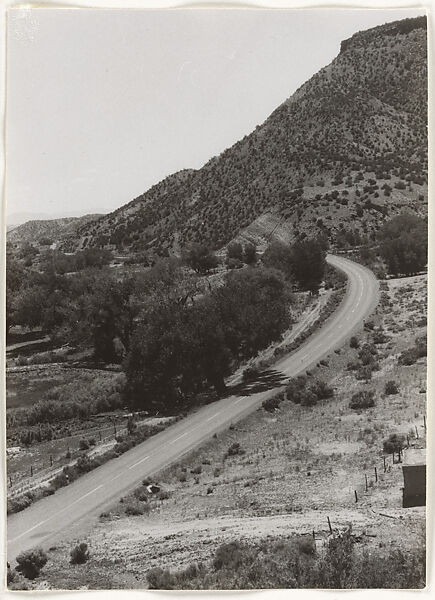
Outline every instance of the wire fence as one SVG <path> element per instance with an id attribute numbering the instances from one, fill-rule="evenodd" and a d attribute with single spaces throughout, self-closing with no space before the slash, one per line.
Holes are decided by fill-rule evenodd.
<path id="1" fill-rule="evenodd" d="M 68 438 L 68 444 L 66 452 L 55 457 L 51 454 L 47 457 L 30 465 L 28 469 L 28 474 L 23 476 L 22 472 L 8 474 L 8 498 L 13 498 L 39 487 L 46 485 L 67 466 L 72 466 L 83 453 L 84 450 L 90 458 L 95 455 L 101 453 L 105 446 L 112 445 L 116 445 L 116 437 L 129 430 L 124 427 L 117 427 L 113 432 L 108 435 L 103 436 L 101 431 L 91 433 L 95 440 L 95 444 L 87 448 L 80 447 L 81 441 L 87 438 L 82 434 Z M 73 438 L 78 438 L 77 442 L 73 442 Z"/>

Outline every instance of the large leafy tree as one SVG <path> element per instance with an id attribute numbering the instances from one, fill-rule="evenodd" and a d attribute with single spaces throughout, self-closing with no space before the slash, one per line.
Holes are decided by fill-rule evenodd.
<path id="1" fill-rule="evenodd" d="M 289 245 L 278 240 L 274 240 L 267 248 L 263 254 L 262 259 L 262 263 L 267 267 L 279 270 L 288 278 L 291 278 L 293 273 L 293 263 L 291 253 L 291 249 Z"/>
<path id="2" fill-rule="evenodd" d="M 204 275 L 208 273 L 217 266 L 218 260 L 209 247 L 203 244 L 193 244 L 183 252 L 183 258 L 185 263 L 189 266 L 197 273 L 201 275 Z"/>
<path id="3" fill-rule="evenodd" d="M 305 240 L 295 242 L 291 247 L 292 273 L 302 289 L 312 292 L 317 292 L 324 276 L 326 265 L 326 255 L 325 246 L 323 240 L 313 239 L 303 239 Z"/>
<path id="4" fill-rule="evenodd" d="M 254 355 L 261 349 L 278 339 L 284 329 L 289 326 L 291 319 L 289 308 L 289 295 L 287 285 L 281 273 L 274 270 L 263 268 L 248 268 L 243 270 L 229 273 L 225 285 L 215 291 L 214 296 L 216 300 L 219 316 L 225 332 L 226 342 L 233 355 L 239 358 L 246 358 Z"/>
<path id="5" fill-rule="evenodd" d="M 387 265 L 389 272 L 394 275 L 401 274 L 412 274 L 418 272 L 424 268 L 427 262 L 428 233 L 427 224 L 424 220 L 414 215 L 408 214 L 402 214 L 385 223 L 378 233 L 379 247 L 381 255 Z"/>
<path id="6" fill-rule="evenodd" d="M 263 254 L 262 261 L 265 266 L 279 270 L 284 274 L 286 278 L 295 280 L 301 289 L 313 292 L 317 291 L 323 279 L 326 267 L 326 251 L 328 246 L 328 242 L 325 236 L 319 236 L 314 239 L 309 239 L 297 240 L 294 244 L 290 245 L 277 240 L 272 242 Z"/>
<path id="7" fill-rule="evenodd" d="M 134 281 L 130 278 L 118 279 L 107 270 L 103 271 L 98 270 L 89 272 L 69 279 L 68 298 L 62 305 L 62 317 L 60 325 L 55 329 L 55 334 L 58 339 L 74 343 L 83 346 L 93 346 L 95 359 L 107 362 L 119 361 L 121 357 L 116 343 L 117 339 L 124 348 L 128 349 L 134 323 L 134 319 L 137 309 L 132 299 L 134 292 Z"/>
<path id="8" fill-rule="evenodd" d="M 174 290 L 161 297 L 157 294 L 140 315 L 138 326 L 131 339 L 130 350 L 124 363 L 127 379 L 127 390 L 130 403 L 148 409 L 158 406 L 170 410 L 189 401 L 198 391 L 212 386 L 219 395 L 225 390 L 224 377 L 230 373 L 232 366 L 242 358 L 255 355 L 259 350 L 278 338 L 290 321 L 287 286 L 281 274 L 262 268 L 256 269 L 247 269 L 229 274 L 224 285 L 206 294 L 191 295 L 185 303 L 179 292 L 183 285 L 174 285 Z M 155 280 L 154 290 L 160 289 Z"/>

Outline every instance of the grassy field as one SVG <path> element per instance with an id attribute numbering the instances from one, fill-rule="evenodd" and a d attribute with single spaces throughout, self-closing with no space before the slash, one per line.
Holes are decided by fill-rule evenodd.
<path id="1" fill-rule="evenodd" d="M 285 399 L 273 413 L 262 409 L 236 424 L 155 478 L 163 492 L 149 498 L 141 488 L 125 498 L 104 515 L 86 538 L 91 550 L 91 558 L 85 566 L 73 567 L 67 563 L 72 541 L 49 551 L 49 560 L 41 577 L 52 588 L 147 587 L 146 572 L 153 567 L 181 569 L 194 562 L 209 561 L 220 544 L 233 541 L 251 542 L 265 537 L 314 534 L 319 549 L 327 543 L 329 530 L 328 517 L 334 530 L 341 530 L 351 523 L 365 550 L 400 548 L 411 555 L 422 544 L 425 522 L 425 507 L 403 509 L 401 494 L 403 480 L 400 463 L 393 463 L 391 455 L 386 455 L 386 470 L 383 461 L 383 440 L 395 432 L 408 436 L 411 447 L 425 447 L 426 361 L 423 357 L 408 366 L 398 364 L 401 353 L 414 345 L 415 339 L 425 334 L 426 276 L 391 280 L 384 287 L 382 301 L 375 314 L 357 336 L 360 347 L 366 342 L 373 343 L 375 333 L 381 325 L 385 338 L 377 345 L 377 369 L 368 381 L 356 379 L 356 371 L 348 370 L 348 363 L 357 359 L 359 350 L 347 345 L 313 370 L 311 376 L 327 381 L 335 390 L 334 398 L 311 407 L 303 407 Z M 353 394 L 362 390 L 373 390 L 375 407 L 353 411 L 348 405 Z M 385 383 L 393 379 L 399 387 L 399 394 L 385 395 Z M 229 456 L 228 451 L 233 444 L 240 444 Z"/>

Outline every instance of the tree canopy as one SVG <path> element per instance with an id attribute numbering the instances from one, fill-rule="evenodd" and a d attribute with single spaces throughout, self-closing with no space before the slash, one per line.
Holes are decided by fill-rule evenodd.
<path id="1" fill-rule="evenodd" d="M 388 270 L 392 275 L 404 274 L 408 275 L 421 271 L 425 266 L 427 262 L 428 235 L 427 224 L 425 220 L 414 215 L 408 214 L 402 214 L 385 223 L 378 233 L 379 247 L 382 258 L 386 262 Z"/>
<path id="2" fill-rule="evenodd" d="M 326 265 L 326 256 L 327 242 L 322 235 L 317 238 L 299 240 L 290 246 L 280 241 L 273 241 L 263 254 L 262 261 L 264 265 L 280 270 L 287 277 L 295 280 L 299 285 L 301 289 L 313 292 L 317 291 L 321 283 L 324 276 Z"/>
<path id="3" fill-rule="evenodd" d="M 255 355 L 259 350 L 280 337 L 283 330 L 290 324 L 289 296 L 286 284 L 281 274 L 264 268 L 248 269 L 229 273 L 224 284 L 205 295 L 194 296 L 189 302 L 178 302 L 179 293 L 173 293 L 168 303 L 153 303 L 141 315 L 135 331 L 131 339 L 130 349 L 124 364 L 127 377 L 128 399 L 133 405 L 147 409 L 158 406 L 171 410 L 181 403 L 187 403 L 197 392 L 210 386 L 219 394 L 225 390 L 224 378 L 241 359 Z"/>

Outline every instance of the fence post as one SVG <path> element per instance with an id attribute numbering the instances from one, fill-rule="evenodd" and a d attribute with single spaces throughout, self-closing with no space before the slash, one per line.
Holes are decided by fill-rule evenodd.
<path id="1" fill-rule="evenodd" d="M 327 519 L 330 532 L 332 534 L 333 532 L 329 516 L 327 516 Z"/>
<path id="2" fill-rule="evenodd" d="M 424 418 L 423 423 L 423 424 L 425 431 L 427 431 L 426 422 L 426 417 L 424 414 L 423 420 Z"/>
<path id="3" fill-rule="evenodd" d="M 358 500 L 357 490 L 354 490 L 355 497 L 355 501 L 357 504 Z"/>
<path id="4" fill-rule="evenodd" d="M 374 469 L 375 475 L 375 481 L 378 482 L 378 478 L 377 469 L 375 465 Z"/>
<path id="5" fill-rule="evenodd" d="M 419 438 L 418 429 L 416 425 L 415 427 L 416 434 L 417 440 Z"/>
<path id="6" fill-rule="evenodd" d="M 30 476 L 33 476 L 33 467 L 31 464 L 30 469 Z"/>
<path id="7" fill-rule="evenodd" d="M 384 474 L 386 471 L 386 458 L 387 457 L 383 456 L 383 462 L 384 470 Z"/>
<path id="8" fill-rule="evenodd" d="M 368 483 L 367 474 L 365 474 L 365 487 L 367 493 L 368 490 Z"/>

